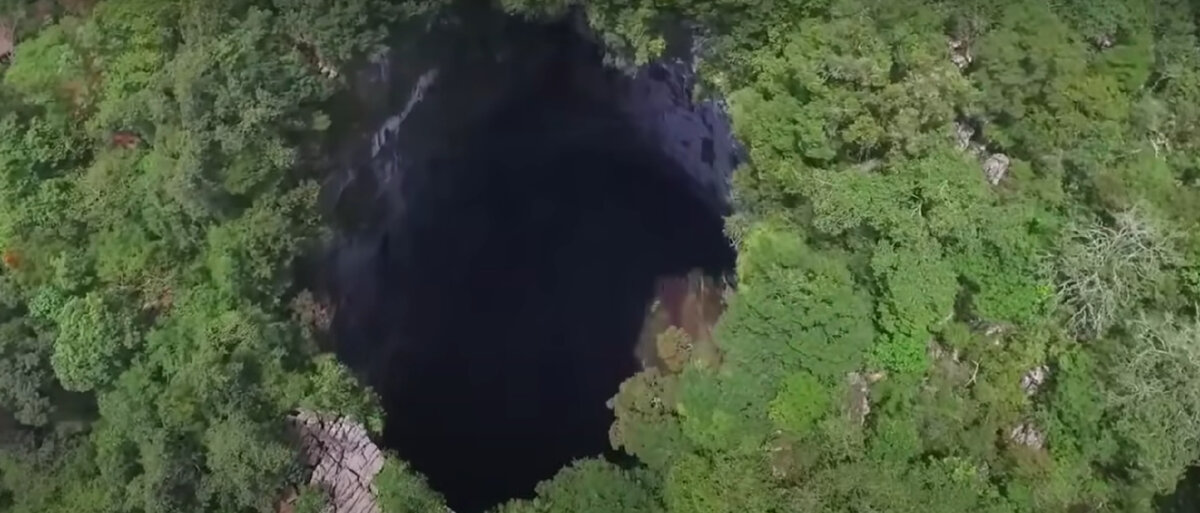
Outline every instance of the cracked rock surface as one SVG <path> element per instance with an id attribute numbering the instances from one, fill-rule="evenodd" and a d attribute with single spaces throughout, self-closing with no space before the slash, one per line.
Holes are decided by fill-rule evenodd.
<path id="1" fill-rule="evenodd" d="M 321 415 L 310 411 L 302 411 L 287 420 L 299 440 L 303 460 L 311 471 L 309 484 L 325 491 L 330 499 L 326 513 L 382 513 L 375 499 L 373 480 L 383 467 L 384 455 L 369 438 L 367 430 L 360 424 L 348 418 Z"/>

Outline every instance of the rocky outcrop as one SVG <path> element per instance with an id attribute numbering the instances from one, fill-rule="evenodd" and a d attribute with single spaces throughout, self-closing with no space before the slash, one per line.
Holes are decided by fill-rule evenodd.
<path id="1" fill-rule="evenodd" d="M 1023 375 L 1020 381 L 1020 386 L 1027 396 L 1034 396 L 1040 388 L 1047 380 L 1050 374 L 1050 370 L 1048 366 L 1044 365 L 1040 365 L 1030 370 Z"/>
<path id="2" fill-rule="evenodd" d="M 998 185 L 1006 176 L 1010 166 L 1010 160 L 1008 156 L 1002 153 L 996 153 L 989 156 L 982 164 L 983 171 L 988 182 L 992 185 Z"/>
<path id="3" fill-rule="evenodd" d="M 956 142 L 959 149 L 965 151 L 972 147 L 974 137 L 976 132 L 975 128 L 968 123 L 963 121 L 959 121 L 954 124 Z"/>
<path id="4" fill-rule="evenodd" d="M 873 384 L 886 378 L 886 374 L 882 372 L 876 372 L 868 374 L 857 372 L 851 372 L 846 375 L 847 388 L 846 393 L 846 413 L 852 421 L 859 425 L 864 425 L 871 410 L 870 405 L 870 388 Z"/>
<path id="5" fill-rule="evenodd" d="M 951 38 L 948 42 L 951 62 L 959 69 L 964 71 L 973 61 L 973 56 L 970 48 L 969 41 L 965 38 Z"/>
<path id="6" fill-rule="evenodd" d="M 301 411 L 288 419 L 291 428 L 298 439 L 303 460 L 311 471 L 310 485 L 324 490 L 328 494 L 329 502 L 325 513 L 382 513 L 376 502 L 373 480 L 383 467 L 384 455 L 369 438 L 368 433 L 362 425 L 350 419 L 332 416 L 326 416 L 307 411 Z"/>
<path id="7" fill-rule="evenodd" d="M 1040 450 L 1044 448 L 1046 443 L 1046 436 L 1040 429 L 1031 422 L 1025 422 L 1013 427 L 1009 434 L 1009 439 L 1014 443 L 1033 449 Z"/>
<path id="8" fill-rule="evenodd" d="M 994 186 L 998 185 L 1006 176 L 1011 163 L 1009 157 L 1002 153 L 990 153 L 982 137 L 982 125 L 975 119 L 961 119 L 954 124 L 954 139 L 959 149 L 973 154 L 980 160 L 983 173 L 988 183 Z M 965 36 L 949 37 L 948 42 L 950 60 L 960 71 L 966 73 L 974 58 L 971 49 L 971 37 Z"/>
<path id="9" fill-rule="evenodd" d="M 1005 153 L 990 153 L 982 137 L 982 131 L 977 120 L 969 119 L 960 119 L 953 124 L 954 140 L 959 150 L 972 154 L 979 161 L 985 178 L 991 185 L 996 186 L 1006 177 L 1011 164 L 1010 158 Z"/>

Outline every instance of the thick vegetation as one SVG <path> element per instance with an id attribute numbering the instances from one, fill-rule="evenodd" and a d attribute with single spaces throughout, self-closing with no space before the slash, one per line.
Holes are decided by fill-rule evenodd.
<path id="1" fill-rule="evenodd" d="M 703 27 L 701 71 L 712 91 L 727 98 L 738 134 L 752 157 L 735 178 L 736 213 L 727 224 L 740 252 L 737 290 L 716 334 L 724 355 L 718 368 L 699 361 L 677 373 L 645 372 L 626 383 L 618 396 L 613 442 L 641 460 L 636 471 L 578 465 L 543 486 L 538 501 L 510 504 L 509 511 L 581 511 L 581 497 L 624 481 L 625 495 L 605 501 L 644 511 L 696 512 L 789 511 L 1119 511 L 1188 510 L 1194 481 L 1180 481 L 1200 455 L 1196 370 L 1198 279 L 1200 46 L 1195 3 L 1168 0 L 900 2 L 862 0 L 583 2 L 593 24 L 625 65 L 649 58 L 666 47 L 662 27 L 684 18 Z M 553 15 L 569 2 L 509 0 L 509 9 Z"/>
<path id="2" fill-rule="evenodd" d="M 665 49 L 664 27 L 690 19 L 703 29 L 701 71 L 709 90 L 726 98 L 751 162 L 738 171 L 728 232 L 739 248 L 738 287 L 715 335 L 723 355 L 644 372 L 627 381 L 616 396 L 612 443 L 637 459 L 637 464 L 579 461 L 538 487 L 538 498 L 502 505 L 502 512 L 894 512 L 1191 511 L 1197 484 L 1184 478 L 1200 456 L 1200 7 L 1185 0 L 931 0 L 612 0 L 581 3 L 619 65 L 645 61 Z M 299 471 L 281 419 L 298 406 L 337 411 L 380 424 L 374 403 L 314 341 L 293 307 L 303 295 L 290 272 L 293 259 L 322 236 L 307 153 L 320 150 L 330 118 L 319 110 L 345 81 L 321 70 L 347 65 L 435 5 L 367 0 L 275 0 L 63 2 L 46 21 L 45 6 L 4 0 L 19 43 L 0 80 L 0 380 L 0 510 L 20 512 L 269 511 Z M 380 477 L 380 502 L 390 511 L 437 511 L 437 498 L 402 464 L 394 461 Z M 530 16 L 559 15 L 569 0 L 503 0 L 504 8 Z"/>
<path id="3" fill-rule="evenodd" d="M 0 510 L 18 512 L 83 512 L 268 511 L 300 470 L 282 422 L 295 407 L 338 411 L 379 424 L 374 402 L 329 355 L 321 355 L 292 306 L 302 294 L 290 271 L 293 260 L 320 237 L 314 168 L 303 165 L 321 148 L 330 119 L 318 109 L 342 84 L 320 68 L 339 68 L 382 42 L 386 27 L 420 15 L 421 6 L 391 7 L 387 2 L 114 0 L 92 6 L 41 2 L 6 6 L 5 19 L 16 20 L 18 44 L 0 80 L 0 242 L 5 267 L 0 282 L 0 435 Z"/>

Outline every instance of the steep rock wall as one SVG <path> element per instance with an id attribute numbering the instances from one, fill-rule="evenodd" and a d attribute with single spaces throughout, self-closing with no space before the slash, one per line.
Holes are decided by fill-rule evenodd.
<path id="1" fill-rule="evenodd" d="M 571 460 L 610 450 L 607 433 L 613 414 L 604 404 L 639 367 L 637 341 L 660 277 L 688 275 L 696 267 L 711 275 L 728 272 L 734 258 L 720 221 L 728 209 L 728 183 L 739 156 L 719 102 L 693 100 L 694 75 L 688 58 L 674 57 L 628 72 L 605 67 L 600 49 L 567 24 L 542 25 L 474 11 L 433 20 L 423 41 L 378 52 L 354 77 L 360 126 L 342 147 L 340 171 L 330 175 L 323 192 L 336 233 L 324 266 L 338 356 L 378 391 L 392 415 L 380 442 L 424 473 L 457 511 L 472 512 L 526 493 Z M 682 306 L 670 301 L 668 314 L 665 321 L 680 323 Z"/>
<path id="2" fill-rule="evenodd" d="M 384 245 L 391 251 L 406 251 L 403 236 L 392 229 L 403 216 L 421 216 L 430 198 L 443 197 L 460 184 L 452 177 L 433 174 L 427 162 L 439 154 L 450 153 L 466 129 L 503 106 L 506 99 L 537 82 L 540 74 L 551 73 L 565 51 L 573 61 L 563 75 L 626 119 L 640 138 L 675 164 L 662 168 L 719 216 L 729 212 L 729 181 L 744 155 L 732 134 L 724 103 L 718 99 L 695 99 L 695 63 L 688 49 L 633 70 L 618 71 L 600 66 L 590 34 L 580 34 L 581 24 L 572 24 L 574 38 L 563 43 L 568 49 L 546 47 L 545 39 L 520 33 L 526 26 L 511 27 L 479 13 L 450 14 L 430 24 L 428 37 L 407 47 L 380 50 L 353 78 L 357 96 L 376 105 L 366 114 L 375 120 L 373 127 L 345 144 L 341 169 L 330 175 L 323 189 L 324 201 L 339 226 L 329 255 L 329 280 L 343 321 L 355 315 L 356 304 L 378 304 L 378 254 Z M 462 45 L 464 32 L 499 34 L 486 44 Z M 351 361 L 351 366 L 362 369 L 370 365 Z M 423 52 L 425 47 L 437 47 L 437 51 Z M 384 361 L 375 354 L 370 361 Z"/>

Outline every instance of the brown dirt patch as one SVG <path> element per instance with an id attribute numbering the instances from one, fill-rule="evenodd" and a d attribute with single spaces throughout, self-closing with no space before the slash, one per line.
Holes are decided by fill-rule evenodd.
<path id="1" fill-rule="evenodd" d="M 638 344 L 637 353 L 644 366 L 668 370 L 658 338 L 673 328 L 683 332 L 687 339 L 685 350 L 691 359 L 700 359 L 714 363 L 719 358 L 719 351 L 713 338 L 713 329 L 724 310 L 724 285 L 697 270 L 686 276 L 667 276 L 657 279 L 655 299 L 647 315 Z M 673 357 L 677 350 L 671 350 Z"/>

